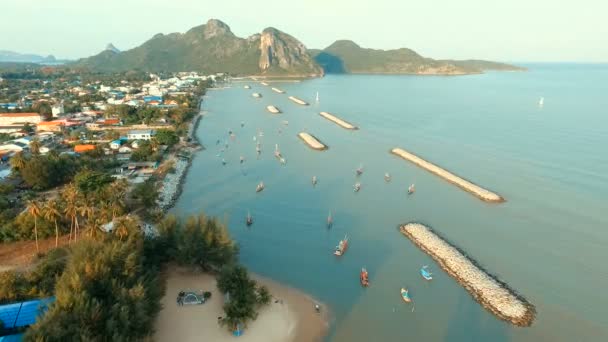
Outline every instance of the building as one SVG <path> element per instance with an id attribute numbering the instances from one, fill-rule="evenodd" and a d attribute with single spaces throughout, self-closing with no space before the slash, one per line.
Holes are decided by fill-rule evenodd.
<path id="1" fill-rule="evenodd" d="M 2 144 L 0 144 L 0 153 L 13 152 L 21 152 L 27 149 L 29 144 L 25 144 L 21 142 L 13 141 L 9 141 Z"/>
<path id="2" fill-rule="evenodd" d="M 110 143 L 110 148 L 115 150 L 120 148 L 127 140 L 126 138 L 122 138 L 114 140 Z"/>
<path id="3" fill-rule="evenodd" d="M 63 102 L 62 104 L 62 102 L 52 106 L 52 116 L 55 117 L 60 117 L 58 116 L 65 114 Z"/>
<path id="4" fill-rule="evenodd" d="M 82 125 L 83 122 L 71 120 L 63 119 L 61 120 L 45 121 L 38 123 L 37 127 L 37 131 L 42 132 L 46 131 L 47 132 L 61 132 L 65 128 L 74 128 Z"/>
<path id="5" fill-rule="evenodd" d="M 97 145 L 87 144 L 82 144 L 80 145 L 75 145 L 74 148 L 74 152 L 77 153 L 82 153 L 91 151 L 95 150 L 96 146 Z"/>
<path id="6" fill-rule="evenodd" d="M 12 125 L 8 126 L 0 126 L 0 133 L 8 134 L 20 132 L 23 128 L 23 126 L 21 125 Z"/>
<path id="7" fill-rule="evenodd" d="M 37 124 L 42 121 L 40 114 L 36 113 L 0 113 L 0 126 L 5 126 L 21 124 L 29 123 L 30 124 Z"/>
<path id="8" fill-rule="evenodd" d="M 21 341 L 20 333 L 25 329 L 36 322 L 38 318 L 46 312 L 55 299 L 54 297 L 48 298 L 0 305 L 0 320 L 2 328 L 3 337 L 2 338 L 8 341 Z"/>
<path id="9" fill-rule="evenodd" d="M 118 152 L 122 154 L 129 153 L 131 153 L 133 149 L 131 147 L 124 145 L 126 146 L 123 146 L 119 147 Z"/>
<path id="10" fill-rule="evenodd" d="M 153 130 L 133 130 L 129 131 L 127 136 L 128 140 L 149 140 L 154 136 L 156 132 Z"/>

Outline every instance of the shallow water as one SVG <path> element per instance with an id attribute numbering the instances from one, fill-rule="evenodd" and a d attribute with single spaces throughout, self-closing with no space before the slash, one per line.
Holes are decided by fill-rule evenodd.
<path id="1" fill-rule="evenodd" d="M 196 133 L 207 149 L 196 155 L 175 211 L 184 215 L 202 210 L 226 220 L 241 249 L 241 261 L 255 272 L 307 291 L 332 307 L 334 318 L 328 341 L 401 341 L 405 339 L 417 341 L 608 341 L 607 251 L 608 239 L 608 124 L 605 82 L 608 78 L 608 65 L 538 64 L 523 73 L 492 73 L 460 77 L 378 76 L 346 75 L 278 85 L 288 94 L 278 94 L 256 83 L 250 91 L 235 81 L 230 89 L 210 91 L 203 102 L 206 113 Z M 416 220 L 433 227 L 537 306 L 537 318 L 531 328 L 517 328 L 494 317 L 471 298 L 469 294 L 397 230 L 398 224 Z M 402 147 L 506 198 L 505 204 L 489 204 L 419 168 L 388 153 L 392 147 Z M 330 147 L 326 152 L 312 151 L 296 135 L 306 130 Z M 319 116 L 318 111 L 328 111 L 362 128 L 358 131 L 347 131 Z M 351 245 L 342 259 L 332 256 L 334 246 L 348 233 Z M 369 270 L 371 287 L 362 289 L 357 274 L 364 265 Z M 431 282 L 422 281 L 417 269 L 429 264 L 436 278 Z M 416 307 L 401 302 L 399 288 L 408 286 Z M 262 154 L 257 160 L 253 136 L 262 129 Z M 361 192 L 354 193 L 355 169 L 362 163 Z M 277 143 L 288 164 L 282 167 L 272 154 Z M 306 108 L 286 99 L 291 94 L 312 103 Z M 256 220 L 250 229 L 244 223 L 248 209 Z M 275 116 L 265 110 L 272 103 L 284 112 Z M 335 220 L 329 231 L 324 225 L 330 209 Z M 406 187 L 415 182 L 417 193 L 408 197 Z M 257 182 L 264 181 L 266 190 L 255 194 Z M 383 180 L 385 171 L 393 175 L 390 184 Z M 310 184 L 313 174 L 320 180 L 315 188 Z M 251 92 L 261 92 L 264 98 L 254 99 Z M 540 97 L 546 98 L 542 109 L 537 105 Z M 230 129 L 237 135 L 233 141 L 227 134 Z M 224 153 L 219 152 L 225 141 L 229 146 Z M 321 102 L 313 101 L 318 90 Z M 247 161 L 239 164 L 241 154 Z"/>

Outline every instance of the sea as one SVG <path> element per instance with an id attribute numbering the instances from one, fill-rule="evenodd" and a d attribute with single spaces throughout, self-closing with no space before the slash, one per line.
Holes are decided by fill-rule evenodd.
<path id="1" fill-rule="evenodd" d="M 195 134 L 206 149 L 195 154 L 182 194 L 173 211 L 181 216 L 204 212 L 225 222 L 240 247 L 240 259 L 251 271 L 299 289 L 320 300 L 332 314 L 327 341 L 608 341 L 608 92 L 608 64 L 525 64 L 527 72 L 494 72 L 462 76 L 329 75 L 309 81 L 271 83 L 287 93 L 281 95 L 258 83 L 233 80 L 206 94 L 202 107 L 204 116 Z M 531 327 L 515 327 L 489 313 L 428 256 L 397 231 L 399 224 L 418 221 L 431 227 L 536 306 L 536 318 Z M 506 198 L 506 203 L 487 203 L 436 176 L 388 152 L 399 146 Z M 326 151 L 311 150 L 296 134 L 308 131 L 329 147 Z M 358 126 L 360 130 L 348 131 L 318 115 L 324 110 Z M 347 235 L 350 247 L 342 257 L 333 256 L 334 247 Z M 369 271 L 370 286 L 363 289 L 358 280 L 362 266 Z M 434 275 L 432 282 L 422 279 L 418 270 L 426 264 Z M 414 304 L 401 301 L 400 288 L 408 287 Z M 310 106 L 297 105 L 287 98 L 291 95 L 304 99 Z M 273 155 L 277 147 L 287 162 L 283 166 Z M 276 105 L 283 114 L 269 114 L 266 105 Z M 248 211 L 253 216 L 254 224 L 247 228 L 245 221 Z M 329 230 L 325 224 L 330 211 L 335 223 Z M 256 185 L 263 180 L 266 190 L 256 194 Z M 407 196 L 408 185 L 415 184 L 416 194 Z M 361 182 L 361 191 L 353 192 L 354 183 Z M 261 99 L 252 98 L 253 91 L 263 94 Z M 362 166 L 363 174 L 357 178 L 355 170 Z M 260 142 L 261 154 L 256 156 L 256 143 Z M 386 182 L 383 175 L 388 172 L 393 180 Z M 314 175 L 318 180 L 316 187 L 310 182 Z"/>

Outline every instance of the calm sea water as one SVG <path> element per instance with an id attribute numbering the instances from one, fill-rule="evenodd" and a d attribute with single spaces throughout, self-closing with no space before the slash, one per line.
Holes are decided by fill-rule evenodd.
<path id="1" fill-rule="evenodd" d="M 196 134 L 207 149 L 197 154 L 175 211 L 184 215 L 202 210 L 227 221 L 232 234 L 241 246 L 241 260 L 253 271 L 304 290 L 331 306 L 334 317 L 328 341 L 608 341 L 608 250 L 608 97 L 606 91 L 608 65 L 559 65 L 530 65 L 528 73 L 492 73 L 461 77 L 371 76 L 333 76 L 297 83 L 277 84 L 288 93 L 282 95 L 254 83 L 250 91 L 235 81 L 230 89 L 211 91 L 205 99 L 205 115 Z M 536 305 L 537 319 L 531 328 L 517 328 L 495 318 L 471 298 L 469 294 L 397 230 L 398 224 L 417 220 L 435 228 Z M 433 175 L 387 153 L 398 145 L 506 197 L 506 204 L 488 204 Z M 301 131 L 311 132 L 331 148 L 324 152 L 312 151 L 295 136 Z M 320 110 L 332 112 L 362 128 L 358 131 L 346 131 L 317 115 Z M 346 233 L 350 238 L 350 248 L 341 259 L 332 255 L 334 246 Z M 407 285 L 415 302 L 415 309 L 400 300 L 399 288 Z M 362 289 L 357 276 L 363 265 L 369 270 L 371 287 Z M 428 264 L 436 275 L 432 282 L 422 281 L 417 269 Z M 354 194 L 355 170 L 361 163 L 366 171 L 360 178 L 363 190 Z M 261 158 L 256 159 L 254 135 L 263 130 Z M 288 163 L 282 167 L 272 154 L 277 143 Z M 304 108 L 286 99 L 291 93 L 312 103 Z M 254 217 L 254 224 L 249 230 L 243 222 L 249 209 Z M 274 116 L 264 109 L 271 103 L 285 112 Z M 330 209 L 336 221 L 332 229 L 324 227 Z M 407 197 L 409 183 L 416 183 L 417 194 Z M 257 195 L 254 188 L 262 180 L 267 188 Z M 384 172 L 391 172 L 392 182 L 384 183 Z M 316 189 L 311 186 L 311 176 L 319 177 Z M 252 91 L 263 93 L 262 100 L 251 97 Z M 227 136 L 230 129 L 237 135 L 234 141 Z M 230 147 L 223 153 L 219 150 L 226 141 Z M 538 105 L 540 96 L 546 98 L 542 109 Z M 248 160 L 239 164 L 241 154 Z M 321 102 L 314 101 L 317 90 Z"/>

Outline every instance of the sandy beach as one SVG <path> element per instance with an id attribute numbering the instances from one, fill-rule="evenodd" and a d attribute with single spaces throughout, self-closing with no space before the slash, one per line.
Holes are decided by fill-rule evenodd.
<path id="1" fill-rule="evenodd" d="M 211 275 L 174 266 L 170 266 L 166 273 L 166 294 L 161 301 L 163 308 L 158 317 L 155 326 L 154 341 L 208 341 L 221 342 L 235 341 L 235 337 L 230 334 L 225 327 L 219 325 L 217 318 L 224 315 L 222 308 L 224 298 L 217 288 L 215 278 Z M 321 315 L 314 311 L 314 300 L 300 291 L 282 285 L 260 276 L 251 275 L 258 283 L 267 286 L 273 297 L 272 303 L 260 310 L 257 320 L 250 322 L 242 336 L 238 337 L 238 341 L 245 342 L 308 342 L 321 341 L 328 328 L 328 317 L 326 307 L 322 305 Z M 177 306 L 176 301 L 177 293 L 182 290 L 203 291 L 212 291 L 212 297 L 205 304 Z"/>

